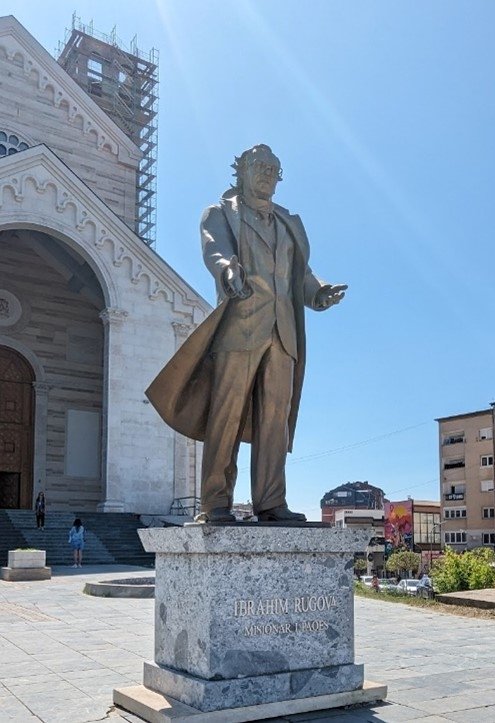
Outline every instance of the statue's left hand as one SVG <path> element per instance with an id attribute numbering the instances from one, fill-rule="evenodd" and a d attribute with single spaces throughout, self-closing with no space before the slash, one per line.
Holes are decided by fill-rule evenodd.
<path id="1" fill-rule="evenodd" d="M 323 310 L 339 303 L 344 297 L 348 286 L 344 284 L 334 284 L 336 285 L 327 284 L 320 288 L 316 295 L 315 304 L 316 308 Z"/>

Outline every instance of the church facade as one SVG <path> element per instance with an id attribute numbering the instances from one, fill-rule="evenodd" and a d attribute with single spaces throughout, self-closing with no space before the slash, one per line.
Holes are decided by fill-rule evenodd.
<path id="1" fill-rule="evenodd" d="M 140 149 L 12 16 L 0 20 L 0 508 L 31 508 L 38 491 L 45 490 L 49 509 L 60 510 L 133 512 L 139 514 L 168 514 L 174 499 L 197 496 L 201 446 L 175 433 L 163 423 L 144 396 L 144 390 L 190 332 L 210 311 L 209 305 L 135 233 L 136 170 L 141 156 Z"/>

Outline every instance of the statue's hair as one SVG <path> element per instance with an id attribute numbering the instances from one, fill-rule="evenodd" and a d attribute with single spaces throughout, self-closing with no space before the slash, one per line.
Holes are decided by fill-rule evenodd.
<path id="1" fill-rule="evenodd" d="M 264 152 L 273 156 L 278 162 L 279 168 L 278 177 L 278 181 L 282 181 L 282 168 L 279 160 L 268 145 L 264 144 L 258 144 L 245 151 L 238 157 L 236 155 L 234 162 L 231 166 L 234 170 L 234 175 L 236 179 L 236 183 L 232 187 L 237 189 L 240 192 L 242 192 L 243 186 L 243 180 L 244 174 L 247 168 L 249 159 L 255 154 L 260 151 Z"/>

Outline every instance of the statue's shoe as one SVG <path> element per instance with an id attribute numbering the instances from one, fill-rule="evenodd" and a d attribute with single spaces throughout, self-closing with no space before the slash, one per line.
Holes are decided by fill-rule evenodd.
<path id="1" fill-rule="evenodd" d="M 195 522 L 199 522 L 204 523 L 208 522 L 217 523 L 229 523 L 236 522 L 235 516 L 228 507 L 218 507 L 211 510 L 207 512 L 203 512 L 198 515 L 194 518 Z"/>
<path id="2" fill-rule="evenodd" d="M 257 514 L 258 521 L 265 522 L 306 522 L 306 516 L 302 513 L 292 512 L 285 504 L 271 509 L 263 511 Z"/>

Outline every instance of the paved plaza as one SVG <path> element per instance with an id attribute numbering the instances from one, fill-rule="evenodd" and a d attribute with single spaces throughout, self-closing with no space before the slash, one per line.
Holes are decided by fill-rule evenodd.
<path id="1" fill-rule="evenodd" d="M 153 659 L 153 600 L 94 598 L 81 593 L 86 580 L 118 578 L 131 573 L 145 577 L 151 572 L 142 568 L 100 567 L 76 569 L 55 567 L 53 580 L 28 583 L 0 583 L 0 720 L 76 723 L 105 720 L 138 722 L 137 717 L 115 709 L 112 704 L 112 688 L 142 683 L 142 660 Z M 356 661 L 366 663 L 366 679 L 389 684 L 389 697 L 385 704 L 314 714 L 304 714 L 271 720 L 300 722 L 313 720 L 349 723 L 400 721 L 483 723 L 495 722 L 495 621 L 444 614 L 371 599 L 356 598 Z"/>

